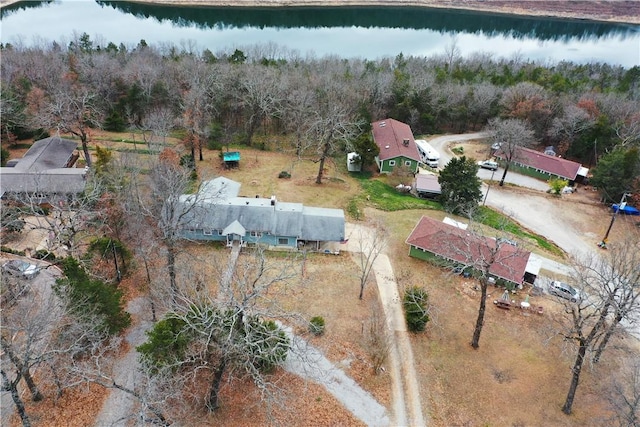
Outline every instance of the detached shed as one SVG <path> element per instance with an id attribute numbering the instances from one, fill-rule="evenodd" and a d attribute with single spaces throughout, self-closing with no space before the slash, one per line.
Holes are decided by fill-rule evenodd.
<path id="1" fill-rule="evenodd" d="M 234 168 L 239 166 L 240 156 L 240 152 L 236 151 L 232 151 L 234 152 L 224 152 L 223 155 L 223 160 L 225 167 L 225 168 L 229 169 L 230 168 Z"/>
<path id="2" fill-rule="evenodd" d="M 434 198 L 438 197 L 441 193 L 441 187 L 438 181 L 438 176 L 431 174 L 424 173 L 420 173 L 415 176 L 416 177 L 415 188 L 417 193 L 419 197 L 426 198 Z"/>

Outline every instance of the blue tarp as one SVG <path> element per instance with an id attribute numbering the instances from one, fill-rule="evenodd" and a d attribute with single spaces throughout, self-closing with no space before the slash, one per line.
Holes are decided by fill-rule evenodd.
<path id="1" fill-rule="evenodd" d="M 223 160 L 226 162 L 239 162 L 240 160 L 240 152 L 235 151 L 233 152 L 224 152 L 223 155 Z"/>
<path id="2" fill-rule="evenodd" d="M 624 205 L 622 209 L 620 209 L 620 213 L 623 214 L 627 215 L 640 216 L 640 210 L 634 207 L 628 205 Z M 617 212 L 619 208 L 617 203 L 612 205 L 612 211 Z"/>

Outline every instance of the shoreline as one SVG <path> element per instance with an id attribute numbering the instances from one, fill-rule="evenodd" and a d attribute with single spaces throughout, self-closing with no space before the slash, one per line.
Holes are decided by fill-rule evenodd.
<path id="1" fill-rule="evenodd" d="M 290 8 L 301 7 L 411 7 L 459 10 L 504 15 L 558 19 L 580 20 L 607 23 L 615 23 L 636 25 L 640 24 L 640 2 L 626 0 L 593 2 L 586 0 L 576 2 L 516 0 L 509 1 L 503 0 L 330 0 L 326 1 L 320 0 L 134 0 L 130 2 L 150 5 L 184 7 Z M 0 9 L 20 2 L 23 0 L 0 0 Z"/>

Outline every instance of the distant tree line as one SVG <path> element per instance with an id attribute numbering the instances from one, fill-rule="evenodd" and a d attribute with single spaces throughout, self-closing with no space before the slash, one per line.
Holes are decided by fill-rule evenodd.
<path id="1" fill-rule="evenodd" d="M 640 66 L 628 69 L 603 63 L 575 64 L 567 61 L 549 65 L 514 57 L 506 59 L 483 53 L 462 57 L 454 41 L 442 54 L 426 57 L 398 55 L 374 60 L 306 56 L 269 43 L 230 51 L 197 51 L 193 44 L 150 46 L 143 40 L 131 47 L 93 41 L 87 33 L 77 34 L 67 46 L 54 42 L 32 47 L 9 44 L 2 45 L 2 139 L 12 141 L 37 136 L 37 129 L 54 130 L 79 137 L 86 155 L 92 127 L 118 132 L 137 128 L 150 148 L 159 150 L 170 132 L 179 128 L 192 157 L 202 159 L 202 149 L 234 144 L 255 145 L 256 134 L 282 135 L 279 149 L 320 160 L 354 146 L 360 135 L 368 136 L 368 122 L 390 116 L 409 124 L 416 135 L 452 132 L 458 133 L 483 129 L 491 119 L 520 119 L 532 130 L 536 144 L 556 146 L 556 153 L 593 168 L 603 156 L 621 157 L 640 144 Z M 632 173 L 616 185 L 628 191 L 638 173 L 637 162 L 629 166 L 628 155 L 624 173 Z M 615 200 L 617 189 L 604 197 Z"/>

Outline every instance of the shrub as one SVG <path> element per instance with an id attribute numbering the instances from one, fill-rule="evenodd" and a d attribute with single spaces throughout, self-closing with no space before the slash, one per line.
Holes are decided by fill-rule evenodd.
<path id="1" fill-rule="evenodd" d="M 10 154 L 9 150 L 8 150 L 3 147 L 0 150 L 0 166 L 4 167 L 9 159 L 10 155 Z"/>
<path id="2" fill-rule="evenodd" d="M 1 252 L 3 252 L 21 256 L 25 256 L 26 255 L 24 251 L 14 250 L 6 246 L 1 246 L 0 249 Z"/>
<path id="3" fill-rule="evenodd" d="M 126 123 L 122 115 L 118 111 L 112 110 L 109 115 L 105 119 L 103 124 L 103 128 L 108 131 L 117 132 L 124 132 L 126 129 Z"/>
<path id="4" fill-rule="evenodd" d="M 106 284 L 100 280 L 91 278 L 74 258 L 66 257 L 60 265 L 66 277 L 57 280 L 54 289 L 57 295 L 69 301 L 71 312 L 81 318 L 95 318 L 99 323 L 100 329 L 111 335 L 116 335 L 128 327 L 131 322 L 130 314 L 124 310 L 124 301 L 122 292 L 116 287 Z"/>
<path id="5" fill-rule="evenodd" d="M 283 179 L 287 179 L 291 178 L 291 174 L 289 172 L 285 171 L 281 171 L 278 176 L 278 178 Z"/>
<path id="6" fill-rule="evenodd" d="M 325 330 L 325 321 L 323 317 L 319 316 L 314 316 L 310 321 L 309 328 L 310 332 L 317 336 L 319 336 L 323 334 Z"/>
<path id="7" fill-rule="evenodd" d="M 195 164 L 195 159 L 190 155 L 192 154 L 185 154 L 180 157 L 180 165 L 191 170 L 195 170 L 196 165 Z"/>
<path id="8" fill-rule="evenodd" d="M 358 204 L 358 201 L 354 198 L 349 201 L 347 205 L 347 209 L 346 209 L 349 216 L 355 220 L 361 220 L 362 218 L 362 214 Z"/>
<path id="9" fill-rule="evenodd" d="M 290 343 L 284 331 L 280 330 L 274 321 L 262 321 L 256 318 L 254 326 L 255 341 L 258 345 L 252 348 L 257 352 L 253 356 L 254 364 L 256 368 L 265 373 L 271 373 L 277 366 L 282 364 L 286 359 L 290 347 Z"/>
<path id="10" fill-rule="evenodd" d="M 49 261 L 55 261 L 56 259 L 56 255 L 46 249 L 39 249 L 33 254 L 33 258 L 38 259 Z"/>
<path id="11" fill-rule="evenodd" d="M 135 348 L 142 355 L 142 362 L 148 367 L 152 368 L 152 372 L 156 374 L 160 367 L 173 366 L 174 371 L 178 365 L 176 362 L 183 360 L 192 337 L 185 333 L 186 325 L 183 320 L 173 317 L 168 317 L 155 324 L 153 328 L 146 333 L 148 341 Z"/>
<path id="12" fill-rule="evenodd" d="M 562 191 L 569 183 L 568 181 L 560 178 L 552 178 L 548 180 L 548 185 L 549 183 L 551 193 L 556 195 L 560 195 Z"/>
<path id="13" fill-rule="evenodd" d="M 428 295 L 424 288 L 416 287 L 411 287 L 405 292 L 403 300 L 403 306 L 405 313 L 405 317 L 408 328 L 411 332 L 423 332 L 429 319 L 427 307 L 428 301 Z"/>
<path id="14" fill-rule="evenodd" d="M 89 245 L 88 252 L 92 254 L 97 255 L 106 260 L 111 260 L 113 256 L 114 252 L 118 255 L 123 262 L 120 268 L 123 274 L 127 274 L 127 263 L 132 259 L 131 253 L 125 245 L 119 240 L 106 237 L 100 237 L 93 240 Z"/>
<path id="15" fill-rule="evenodd" d="M 455 154 L 459 155 L 463 155 L 464 153 L 464 148 L 462 146 L 456 147 L 455 147 L 450 150 Z"/>

